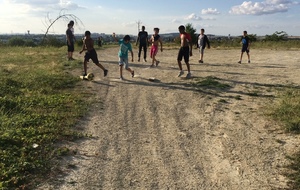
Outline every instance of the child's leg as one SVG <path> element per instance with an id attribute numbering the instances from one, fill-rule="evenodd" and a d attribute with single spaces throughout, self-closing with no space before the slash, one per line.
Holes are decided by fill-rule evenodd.
<path id="1" fill-rule="evenodd" d="M 131 74 L 133 70 L 128 67 L 126 70 L 130 72 Z"/>
<path id="2" fill-rule="evenodd" d="M 120 74 L 120 78 L 122 78 L 122 75 L 123 65 L 120 65 L 119 68 Z"/>
<path id="3" fill-rule="evenodd" d="M 145 45 L 147 44 L 143 45 L 143 50 L 144 56 L 144 60 L 146 60 L 147 49 L 147 45 Z"/>
<path id="4" fill-rule="evenodd" d="M 154 54 L 152 57 L 152 65 L 150 66 L 154 66 L 154 62 L 156 62 L 156 59 Z"/>
<path id="5" fill-rule="evenodd" d="M 247 52 L 248 60 L 249 62 L 250 58 L 250 54 L 251 53 Z"/>
<path id="6" fill-rule="evenodd" d="M 242 61 L 243 53 L 244 52 L 241 52 L 240 61 Z"/>
<path id="7" fill-rule="evenodd" d="M 182 64 L 180 60 L 178 60 L 178 65 L 180 70 L 182 71 Z"/>
<path id="8" fill-rule="evenodd" d="M 87 73 L 87 61 L 85 59 L 84 64 L 84 75 L 88 74 Z"/>
<path id="9" fill-rule="evenodd" d="M 188 61 L 186 63 L 185 61 L 187 68 L 189 74 L 190 72 L 190 65 Z"/>
<path id="10" fill-rule="evenodd" d="M 140 61 L 141 51 L 142 50 L 142 46 L 143 45 L 139 44 L 138 55 L 138 61 Z"/>
<path id="11" fill-rule="evenodd" d="M 204 55 L 202 51 L 200 54 L 200 60 L 203 61 L 203 55 Z"/>
<path id="12" fill-rule="evenodd" d="M 188 73 L 190 73 L 190 69 L 189 58 L 189 50 L 185 52 L 184 56 L 184 60 L 187 67 Z"/>
<path id="13" fill-rule="evenodd" d="M 103 66 L 103 65 L 98 62 L 99 63 L 94 63 L 99 67 L 104 71 L 105 70 L 106 70 Z"/>

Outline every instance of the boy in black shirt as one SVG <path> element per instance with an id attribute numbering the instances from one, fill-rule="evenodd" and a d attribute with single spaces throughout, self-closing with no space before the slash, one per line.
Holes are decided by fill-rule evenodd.
<path id="1" fill-rule="evenodd" d="M 136 42 L 136 46 L 139 42 L 138 60 L 139 61 L 140 61 L 141 51 L 143 47 L 144 57 L 144 61 L 147 62 L 146 59 L 147 50 L 148 42 L 148 34 L 145 30 L 145 26 L 142 26 L 142 32 L 141 30 L 138 34 L 138 37 Z"/>

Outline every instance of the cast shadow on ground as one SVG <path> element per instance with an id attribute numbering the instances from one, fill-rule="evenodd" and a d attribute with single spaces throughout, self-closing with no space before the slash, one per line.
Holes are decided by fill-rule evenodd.
<path id="1" fill-rule="evenodd" d="M 269 98 L 274 96 L 267 93 L 265 89 L 256 90 L 257 87 L 272 88 L 285 88 L 300 89 L 300 86 L 295 86 L 279 84 L 275 84 L 255 83 L 238 81 L 219 78 L 215 78 L 215 80 L 229 85 L 224 88 L 220 88 L 212 86 L 198 86 L 194 84 L 198 80 L 205 80 L 205 77 L 194 77 L 190 79 L 179 79 L 180 82 L 171 83 L 167 83 L 162 81 L 158 79 L 150 82 L 148 78 L 138 77 L 142 80 L 136 81 L 138 80 L 128 80 L 126 79 L 122 81 L 117 80 L 114 82 L 122 83 L 125 85 L 132 85 L 149 86 L 161 88 L 164 90 L 178 90 L 191 91 L 199 93 L 206 95 L 223 98 L 227 98 L 231 99 L 232 98 L 236 99 L 237 97 L 248 96 L 260 98 Z M 245 86 L 245 91 L 237 90 L 233 90 L 235 85 L 243 85 L 241 86 L 249 85 L 253 87 L 253 92 L 249 91 Z"/>

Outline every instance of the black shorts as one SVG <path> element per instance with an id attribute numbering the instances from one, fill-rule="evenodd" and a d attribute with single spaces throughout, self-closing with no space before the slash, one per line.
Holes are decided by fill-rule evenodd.
<path id="1" fill-rule="evenodd" d="M 68 46 L 67 50 L 68 48 L 68 52 L 74 52 L 74 43 L 71 43 L 70 46 L 67 42 L 67 48 Z"/>
<path id="2" fill-rule="evenodd" d="M 250 52 L 247 46 L 243 46 L 241 50 L 241 52 L 244 52 L 249 53 Z"/>
<path id="3" fill-rule="evenodd" d="M 189 47 L 187 46 L 185 47 L 181 47 L 179 50 L 177 59 L 178 61 L 182 61 L 182 58 L 184 58 L 184 60 L 187 64 L 189 61 Z"/>
<path id="4" fill-rule="evenodd" d="M 95 50 L 94 48 L 93 50 L 89 51 L 86 52 L 84 59 L 85 61 L 89 61 L 90 59 L 94 62 L 92 63 L 98 64 L 99 62 L 96 51 Z"/>

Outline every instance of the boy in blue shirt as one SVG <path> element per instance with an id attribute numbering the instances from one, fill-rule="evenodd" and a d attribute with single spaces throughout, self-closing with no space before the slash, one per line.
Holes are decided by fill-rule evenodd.
<path id="1" fill-rule="evenodd" d="M 247 31 L 243 31 L 243 35 L 241 39 L 242 46 L 240 60 L 237 62 L 241 64 L 244 51 L 245 53 L 246 51 L 248 58 L 248 63 L 250 63 L 250 42 L 249 38 L 247 34 Z"/>
<path id="2" fill-rule="evenodd" d="M 120 79 L 123 80 L 123 74 L 122 76 L 123 67 L 128 71 L 130 72 L 132 77 L 134 77 L 134 71 L 129 68 L 128 59 L 128 51 L 132 52 L 131 53 L 132 60 L 131 60 L 133 63 L 133 54 L 132 47 L 130 41 L 130 37 L 129 35 L 125 35 L 123 39 L 118 40 L 116 37 L 115 33 L 113 33 L 113 38 L 119 43 L 120 47 L 118 54 L 119 58 L 120 74 Z"/>

